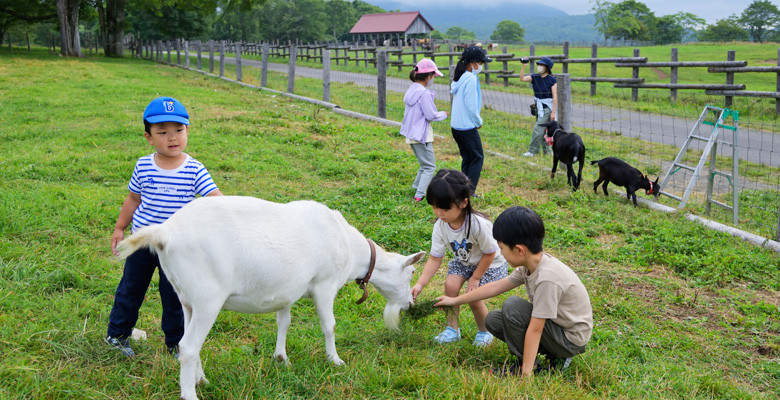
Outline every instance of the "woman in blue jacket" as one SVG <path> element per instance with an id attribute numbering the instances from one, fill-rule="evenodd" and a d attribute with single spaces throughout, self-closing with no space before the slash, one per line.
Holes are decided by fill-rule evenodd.
<path id="1" fill-rule="evenodd" d="M 483 123 L 480 113 L 482 104 L 480 84 L 477 76 L 483 69 L 484 64 L 492 61 L 482 49 L 474 45 L 464 50 L 454 72 L 454 81 L 451 86 L 451 93 L 453 94 L 451 120 L 451 126 L 452 134 L 458 146 L 462 158 L 461 171 L 467 175 L 472 184 L 472 194 L 475 194 L 484 159 L 484 155 L 479 130 Z"/>

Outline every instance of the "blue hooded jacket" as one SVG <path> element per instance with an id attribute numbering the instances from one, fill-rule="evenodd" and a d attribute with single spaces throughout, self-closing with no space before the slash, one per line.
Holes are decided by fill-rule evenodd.
<path id="1" fill-rule="evenodd" d="M 458 130 L 470 130 L 482 126 L 483 121 L 480 115 L 481 103 L 481 91 L 478 76 L 466 70 L 458 81 L 451 82 L 451 92 L 453 96 L 451 116 L 451 128 Z"/>

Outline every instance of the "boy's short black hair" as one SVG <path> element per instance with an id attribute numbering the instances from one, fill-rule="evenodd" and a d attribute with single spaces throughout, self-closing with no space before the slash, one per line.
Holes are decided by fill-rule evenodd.
<path id="1" fill-rule="evenodd" d="M 529 208 L 520 206 L 516 206 L 508 209 L 501 213 L 496 219 L 493 226 L 493 235 L 496 240 L 503 243 L 509 247 L 513 247 L 518 244 L 526 246 L 530 252 L 536 254 L 543 251 L 543 241 L 545 234 L 544 224 L 540 216 L 534 211 Z"/>
<path id="2" fill-rule="evenodd" d="M 151 125 L 153 124 L 149 123 L 146 119 L 143 120 L 144 126 L 144 132 L 151 134 Z"/>

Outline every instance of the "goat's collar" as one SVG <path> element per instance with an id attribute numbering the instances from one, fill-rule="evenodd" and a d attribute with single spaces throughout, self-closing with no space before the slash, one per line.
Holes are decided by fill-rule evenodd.
<path id="1" fill-rule="evenodd" d="M 376 258 L 376 248 L 374 242 L 367 238 L 368 245 L 369 244 L 371 253 L 369 267 L 367 274 L 362 278 L 358 278 L 354 281 L 363 289 L 363 296 L 355 304 L 360 304 L 365 301 L 368 295 L 366 285 L 370 279 L 375 266 Z"/>

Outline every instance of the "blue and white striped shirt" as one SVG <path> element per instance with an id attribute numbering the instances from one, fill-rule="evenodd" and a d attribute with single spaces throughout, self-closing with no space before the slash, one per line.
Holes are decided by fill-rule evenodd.
<path id="1" fill-rule="evenodd" d="M 168 170 L 158 167 L 154 160 L 154 154 L 139 158 L 136 164 L 128 187 L 130 191 L 141 195 L 141 203 L 133 215 L 132 233 L 143 227 L 163 222 L 185 205 L 195 199 L 196 195 L 206 196 L 218 188 L 203 164 L 188 155 L 183 163 L 177 168 L 173 170 Z"/>

